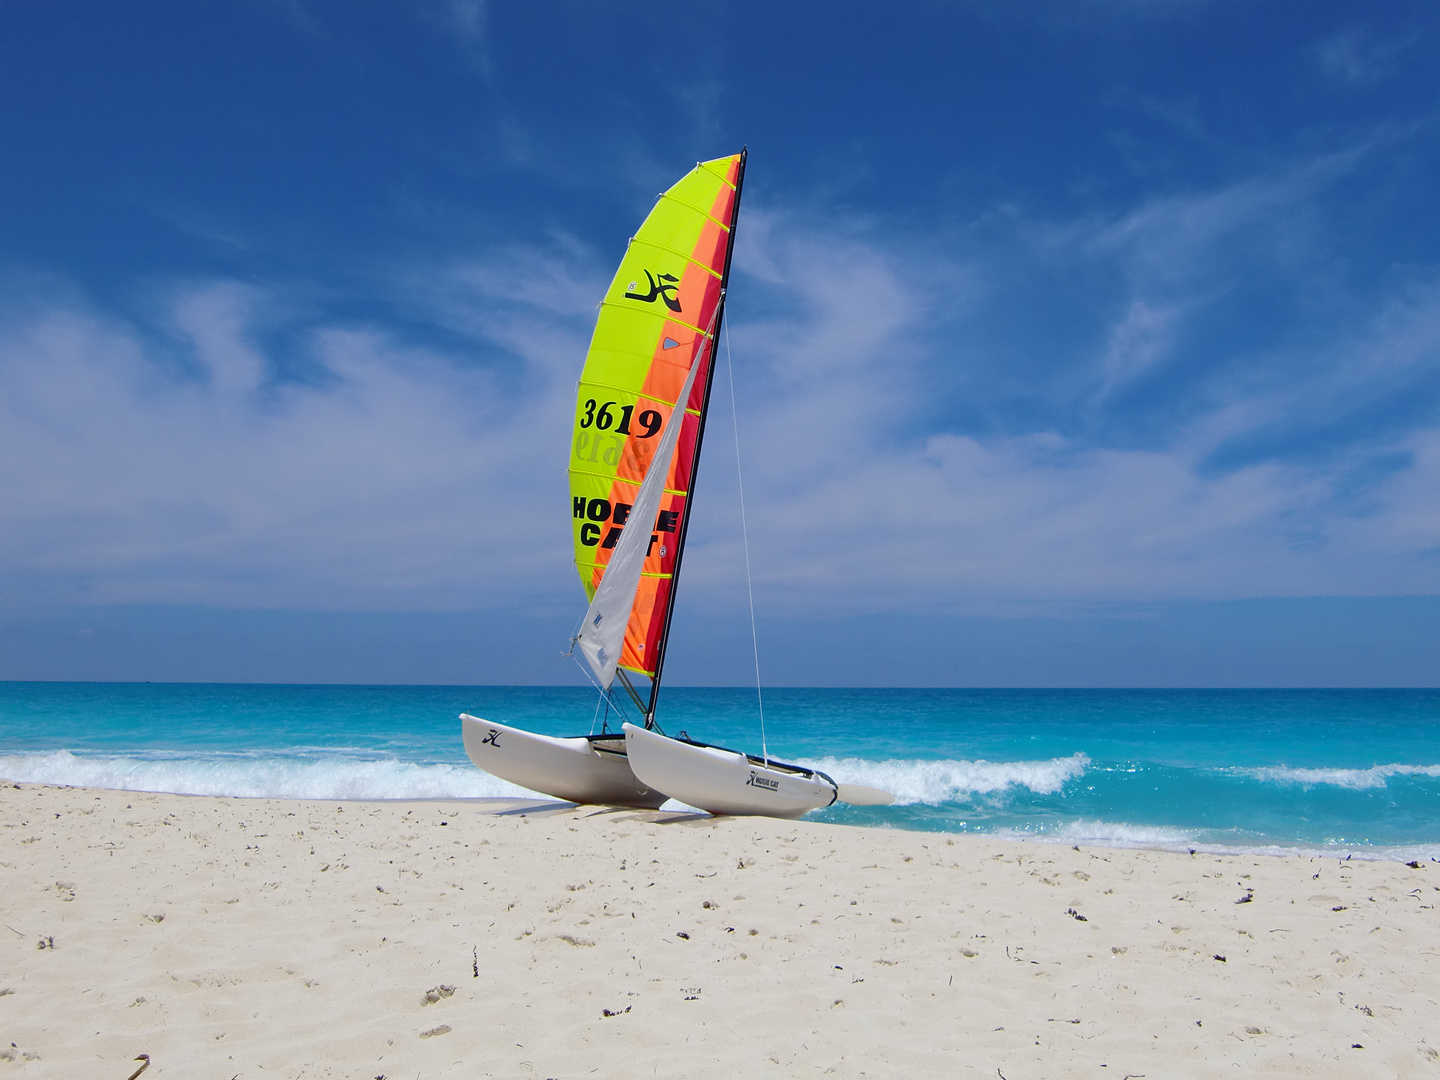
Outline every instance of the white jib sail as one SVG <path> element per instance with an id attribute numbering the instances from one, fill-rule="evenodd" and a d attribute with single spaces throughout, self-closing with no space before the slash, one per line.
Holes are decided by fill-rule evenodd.
<path id="1" fill-rule="evenodd" d="M 581 652 L 594 672 L 602 689 L 608 691 L 612 684 L 622 649 L 626 628 L 634 603 L 685 412 L 705 347 L 702 343 L 701 353 L 694 358 L 678 398 L 665 427 L 624 529 L 594 595 L 576 639 Z M 639 527 L 648 522 L 649 528 Z"/>

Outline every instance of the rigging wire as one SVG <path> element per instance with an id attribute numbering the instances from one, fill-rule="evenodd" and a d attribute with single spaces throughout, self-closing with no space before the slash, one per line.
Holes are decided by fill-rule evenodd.
<path id="1" fill-rule="evenodd" d="M 592 676 L 586 664 L 582 662 L 581 658 L 574 656 L 575 645 L 579 642 L 579 635 L 583 625 L 584 615 L 582 614 L 570 641 L 570 648 L 561 656 L 572 658 L 590 683 L 594 686 L 598 694 L 595 713 L 592 718 L 591 735 L 595 734 L 595 726 L 599 721 L 602 703 L 606 708 L 606 725 L 608 720 L 610 701 L 607 693 Z"/>
<path id="2" fill-rule="evenodd" d="M 761 677 L 750 559 L 748 545 L 748 528 L 746 519 L 738 428 L 738 412 L 736 404 L 733 375 L 733 359 L 731 351 L 729 327 L 724 328 L 727 359 L 727 372 L 732 410 L 732 429 L 734 434 L 743 546 L 755 668 L 762 748 L 762 756 L 767 767 L 769 762 L 766 738 Z"/>
<path id="3" fill-rule="evenodd" d="M 595 712 L 592 721 L 592 725 L 589 734 L 594 735 L 596 732 L 596 726 L 600 721 L 601 706 L 606 700 L 603 694 L 597 697 Z M 607 711 L 607 724 L 608 722 L 608 709 Z"/>
<path id="4" fill-rule="evenodd" d="M 597 691 L 598 697 L 596 709 L 596 717 L 598 718 L 602 702 L 605 707 L 607 725 L 609 715 L 612 710 L 623 721 L 627 720 L 625 712 L 620 701 L 615 699 L 610 691 L 603 689 L 585 664 L 581 662 L 580 658 L 574 658 L 577 665 L 586 678 Z M 594 718 L 592 724 L 591 734 L 594 734 Z M 568 652 L 565 656 L 571 656 Z"/>

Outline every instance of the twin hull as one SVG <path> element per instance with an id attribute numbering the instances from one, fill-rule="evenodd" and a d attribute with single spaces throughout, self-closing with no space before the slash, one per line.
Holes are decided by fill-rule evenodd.
<path id="1" fill-rule="evenodd" d="M 676 800 L 714 814 L 751 815 L 796 818 L 811 810 L 830 806 L 837 798 L 837 786 L 822 774 L 765 764 L 734 751 L 680 741 L 628 723 L 624 727 L 629 764 L 635 775 L 649 784 L 660 786 Z"/>
<path id="2" fill-rule="evenodd" d="M 466 752 L 475 766 L 520 786 L 572 802 L 658 808 L 668 797 L 714 814 L 753 815 L 793 818 L 835 802 L 837 786 L 822 774 L 764 764 L 741 753 L 677 740 L 627 723 L 623 735 L 555 739 L 462 714 Z"/>
<path id="3" fill-rule="evenodd" d="M 624 736 L 560 738 L 546 736 L 461 714 L 464 745 L 470 760 L 479 768 L 519 786 L 544 793 L 569 802 L 605 804 L 657 809 L 669 796 L 642 783 L 626 761 Z"/>

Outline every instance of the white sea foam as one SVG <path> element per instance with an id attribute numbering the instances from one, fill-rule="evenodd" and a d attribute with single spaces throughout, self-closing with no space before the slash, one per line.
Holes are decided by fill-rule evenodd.
<path id="1" fill-rule="evenodd" d="M 992 836 L 1036 842 L 1115 848 L 1154 849 L 1202 855 L 1301 857 L 1345 860 L 1440 862 L 1440 844 L 1374 845 L 1348 843 L 1322 844 L 1299 842 L 1291 844 L 1259 843 L 1227 843 L 1212 839 L 1202 839 L 1195 833 L 1172 827 L 1095 820 L 1069 822 L 1052 831 L 995 830 Z"/>
<path id="2" fill-rule="evenodd" d="M 1136 848 L 1181 851 L 1192 849 L 1201 850 L 1201 846 L 1190 833 L 1181 828 L 1099 820 L 1078 820 L 1069 822 L 1043 824 L 1033 828 L 999 828 L 979 834 L 1001 839 L 1111 848 Z"/>
<path id="3" fill-rule="evenodd" d="M 1315 769 L 1278 767 L 1263 767 L 1236 771 L 1269 782 L 1303 785 L 1330 785 L 1355 790 L 1387 787 L 1387 779 L 1393 776 L 1411 776 L 1440 777 L 1440 765 L 1420 765 L 1386 764 L 1364 769 Z"/>
<path id="4" fill-rule="evenodd" d="M 236 797 L 338 800 L 396 800 L 441 798 L 542 797 L 466 765 L 422 764 L 318 754 L 303 756 L 256 753 L 198 757 L 182 755 L 118 756 L 77 755 L 63 751 L 0 756 L 0 776 L 11 781 L 121 790 Z M 1019 786 L 1039 794 L 1053 794 L 1086 770 L 1090 759 L 1080 753 L 1067 758 L 1030 762 L 822 759 L 806 763 L 841 781 L 881 787 L 896 793 L 898 804 L 939 804 L 969 794 L 991 794 Z M 1174 827 L 1082 820 L 1034 830 L 997 830 L 989 835 L 1008 839 L 1118 848 L 1134 847 L 1217 854 L 1440 861 L 1440 845 L 1370 846 L 1362 844 L 1292 845 L 1218 843 Z M 1294 783 L 1341 783 L 1345 786 L 1375 787 L 1375 781 L 1345 782 L 1337 777 L 1389 774 L 1440 776 L 1440 766 L 1381 766 L 1371 770 L 1267 770 L 1282 774 L 1269 778 Z M 664 809 L 690 809 L 671 800 Z"/>
<path id="5" fill-rule="evenodd" d="M 1176 848 L 1186 845 L 1193 845 L 1193 837 L 1182 828 L 1093 820 L 1068 822 L 1057 831 L 1044 837 L 1070 844 L 1084 843 L 1109 847 L 1153 847 Z"/>
<path id="6" fill-rule="evenodd" d="M 241 797 L 338 799 L 397 799 L 531 796 L 535 794 L 467 765 L 407 763 L 391 759 L 371 760 L 329 755 L 301 756 L 264 754 L 188 756 L 181 755 L 111 756 L 76 755 L 64 749 L 51 752 L 0 756 L 0 776 L 12 781 L 114 789 Z M 1042 761 L 1000 762 L 953 760 L 874 760 L 825 758 L 803 763 L 842 781 L 878 787 L 896 794 L 898 805 L 943 803 L 967 795 L 998 793 L 1017 786 L 1039 794 L 1053 794 L 1084 772 L 1090 761 L 1083 753 L 1069 757 Z"/>
<path id="7" fill-rule="evenodd" d="M 896 796 L 896 805 L 928 804 L 935 805 L 966 796 L 997 793 L 1013 787 L 1023 787 L 1036 794 L 1046 795 L 1059 793 L 1066 782 L 1083 775 L 1091 760 L 1082 752 L 1069 757 L 1037 761 L 1001 762 L 955 760 L 873 760 L 829 757 L 804 761 L 805 766 L 821 770 L 839 782 L 866 785 L 888 791 Z"/>
<path id="8" fill-rule="evenodd" d="M 171 757 L 159 758 L 80 756 L 60 750 L 51 752 L 0 757 L 0 776 L 12 781 L 125 790 L 215 796 L 358 800 L 500 797 L 532 797 L 536 795 L 470 766 L 407 763 L 394 760 L 360 760 L 336 757 L 300 758 L 279 756 Z"/>

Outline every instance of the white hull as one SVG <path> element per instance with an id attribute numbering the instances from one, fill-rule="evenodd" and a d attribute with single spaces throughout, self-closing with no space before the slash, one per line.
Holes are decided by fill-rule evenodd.
<path id="1" fill-rule="evenodd" d="M 680 741 L 627 723 L 624 728 L 629 766 L 642 783 L 662 790 L 674 799 L 714 814 L 767 816 L 796 819 L 808 811 L 829 806 L 837 800 L 837 786 L 821 774 L 809 774 L 780 767 L 767 766 L 737 752 Z"/>
<path id="2" fill-rule="evenodd" d="M 538 734 L 461 714 L 465 751 L 474 765 L 502 779 L 568 802 L 658 808 L 668 796 L 640 781 L 632 771 L 626 757 L 626 744 L 620 735 L 602 739 L 553 737 Z"/>

